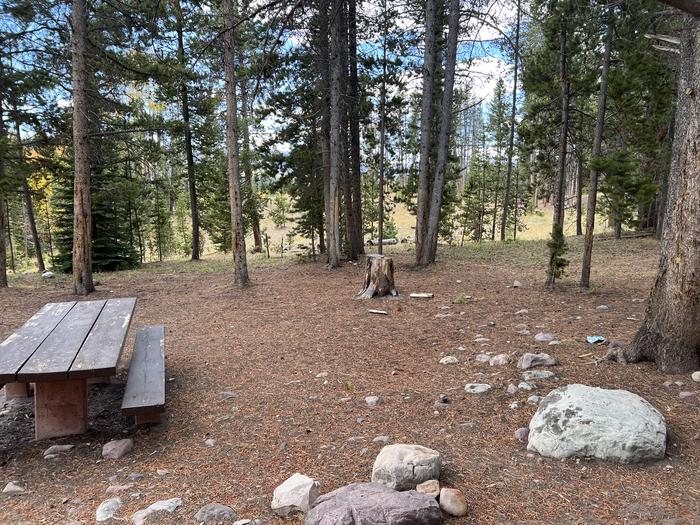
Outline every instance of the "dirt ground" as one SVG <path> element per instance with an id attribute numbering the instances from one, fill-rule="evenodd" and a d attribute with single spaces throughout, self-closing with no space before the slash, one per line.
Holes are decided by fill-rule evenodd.
<path id="1" fill-rule="evenodd" d="M 688 376 L 660 375 L 651 364 L 589 364 L 605 349 L 586 344 L 585 335 L 600 335 L 617 340 L 629 340 L 638 326 L 657 267 L 658 246 L 652 239 L 601 240 L 596 246 L 592 292 L 576 287 L 581 245 L 573 241 L 570 274 L 555 292 L 543 291 L 545 243 L 533 242 L 442 251 L 439 263 L 426 270 L 412 269 L 410 253 L 396 254 L 399 299 L 353 300 L 362 283 L 363 266 L 348 264 L 331 272 L 318 263 L 293 263 L 289 260 L 252 270 L 253 285 L 239 291 L 225 267 L 198 271 L 193 263 L 160 266 L 135 272 L 101 275 L 96 298 L 137 296 L 138 302 L 122 365 L 127 367 L 135 328 L 156 323 L 166 324 L 167 422 L 137 431 L 118 411 L 122 384 L 91 386 L 90 430 L 86 435 L 40 442 L 33 441 L 31 402 L 0 403 L 0 469 L 0 484 L 14 480 L 30 492 L 19 497 L 0 496 L 0 523 L 94 523 L 96 509 L 109 485 L 133 483 L 133 487 L 120 495 L 125 504 L 117 515 L 127 524 L 132 513 L 158 500 L 181 496 L 184 505 L 161 523 L 194 523 L 193 514 L 204 504 L 216 502 L 232 506 L 241 518 L 262 518 L 265 523 L 277 523 L 268 507 L 273 489 L 295 471 L 320 479 L 323 493 L 352 482 L 368 481 L 379 446 L 372 439 L 387 434 L 393 443 L 417 443 L 440 451 L 444 459 L 443 484 L 463 490 L 471 508 L 467 518 L 447 519 L 447 523 L 700 523 L 700 395 L 681 401 L 679 391 L 700 389 Z M 506 395 L 507 384 L 521 381 L 516 358 L 525 351 L 546 351 L 557 357 L 556 380 L 538 381 L 538 395 L 569 383 L 627 389 L 643 396 L 665 415 L 670 433 L 666 459 L 646 465 L 618 465 L 585 460 L 558 461 L 539 458 L 514 439 L 513 431 L 527 425 L 537 406 L 525 402 L 533 392 Z M 72 300 L 66 279 L 25 284 L 0 292 L 0 339 L 9 335 L 46 302 Z M 135 449 L 121 460 L 101 460 L 101 447 L 107 440 L 129 436 L 135 440 Z M 512 354 L 514 360 L 506 367 L 490 367 L 473 359 L 481 352 Z M 54 443 L 76 444 L 76 448 L 54 460 L 43 460 L 42 451 Z M 485 395 L 466 394 L 463 389 L 468 382 L 487 382 L 495 387 Z M 553 332 L 562 343 L 555 347 L 533 341 L 539 329 Z M 434 292 L 433 300 L 410 299 L 410 292 Z M 467 305 L 451 304 L 461 292 L 474 298 Z M 532 336 L 516 335 L 516 324 L 527 323 Z M 380 405 L 369 409 L 363 398 L 380 395 Z M 458 356 L 457 365 L 439 365 L 444 355 Z M 388 316 L 369 315 L 368 308 L 386 309 Z M 486 346 L 473 342 L 478 333 L 490 339 Z M 445 407 L 435 405 L 442 393 L 451 401 Z M 129 481 L 131 472 L 145 475 L 138 481 Z M 523 283 L 522 289 L 509 287 L 515 278 Z M 664 387 L 667 380 L 685 383 Z"/>

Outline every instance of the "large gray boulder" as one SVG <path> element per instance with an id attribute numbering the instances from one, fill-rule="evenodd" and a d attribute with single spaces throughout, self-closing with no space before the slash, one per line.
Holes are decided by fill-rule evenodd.
<path id="1" fill-rule="evenodd" d="M 312 478 L 299 473 L 295 473 L 274 490 L 271 508 L 276 515 L 283 517 L 289 517 L 298 513 L 304 513 L 308 511 L 320 493 L 320 483 Z"/>
<path id="2" fill-rule="evenodd" d="M 627 463 L 663 458 L 666 446 L 666 425 L 663 415 L 644 399 L 637 395 L 624 390 L 610 390 L 578 384 L 572 384 L 552 391 L 542 400 L 529 425 L 528 449 L 552 458 L 589 457 L 603 460 Z"/>
<path id="3" fill-rule="evenodd" d="M 355 483 L 336 490 L 319 498 L 311 511 L 306 516 L 305 525 L 441 525 L 442 515 L 437 501 L 433 498 L 415 491 L 398 492 L 378 483 Z"/>
<path id="4" fill-rule="evenodd" d="M 374 463 L 371 480 L 375 483 L 380 483 L 392 489 L 399 490 L 406 490 L 415 489 L 417 485 L 431 479 L 439 479 L 441 464 L 441 458 L 439 452 L 419 445 L 405 444 L 393 444 L 384 447 L 378 455 Z"/>

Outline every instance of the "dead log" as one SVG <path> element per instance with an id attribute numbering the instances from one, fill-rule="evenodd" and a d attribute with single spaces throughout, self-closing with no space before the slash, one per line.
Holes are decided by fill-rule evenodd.
<path id="1" fill-rule="evenodd" d="M 367 256 L 367 262 L 364 287 L 358 294 L 358 298 L 369 299 L 376 295 L 381 297 L 387 295 L 398 296 L 398 292 L 395 287 L 394 282 L 394 266 L 392 258 L 381 255 L 376 255 L 372 254 Z"/>

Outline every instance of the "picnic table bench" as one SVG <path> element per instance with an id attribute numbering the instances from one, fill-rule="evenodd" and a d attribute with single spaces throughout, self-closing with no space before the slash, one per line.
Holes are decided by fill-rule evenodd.
<path id="1" fill-rule="evenodd" d="M 47 304 L 19 329 L 0 344 L 0 385 L 6 384 L 6 394 L 22 384 L 34 383 L 35 435 L 37 440 L 82 433 L 87 430 L 87 383 L 90 378 L 108 378 L 115 375 L 136 303 L 136 298 L 117 299 Z M 144 417 L 164 411 L 164 383 L 163 326 L 141 330 L 137 337 L 136 360 L 132 359 L 127 386 L 130 401 L 125 397 L 125 413 L 137 411 Z M 159 377 L 163 388 L 152 385 Z M 145 339 L 147 344 L 139 343 Z"/>

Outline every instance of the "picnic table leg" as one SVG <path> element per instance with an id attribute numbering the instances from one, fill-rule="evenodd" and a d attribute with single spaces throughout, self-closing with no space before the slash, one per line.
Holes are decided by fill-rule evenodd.
<path id="1" fill-rule="evenodd" d="M 27 383 L 10 383 L 5 385 L 5 396 L 6 400 L 9 400 L 17 398 L 28 397 L 29 393 Z"/>
<path id="2" fill-rule="evenodd" d="M 87 381 L 83 379 L 72 379 L 63 381 L 37 382 L 35 388 L 35 436 L 37 440 L 85 433 L 87 429 Z"/>

